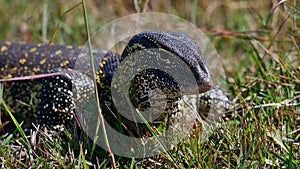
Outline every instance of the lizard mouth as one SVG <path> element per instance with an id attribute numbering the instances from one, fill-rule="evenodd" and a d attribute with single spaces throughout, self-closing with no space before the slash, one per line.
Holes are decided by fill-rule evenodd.
<path id="1" fill-rule="evenodd" d="M 198 90 L 200 94 L 203 93 L 207 92 L 206 91 L 210 90 L 211 86 L 212 86 L 211 83 L 207 82 L 204 83 L 200 85 L 198 85 Z"/>
<path id="2" fill-rule="evenodd" d="M 200 84 L 192 86 L 191 86 L 184 88 L 185 89 L 181 92 L 183 92 L 182 94 L 186 95 L 190 95 L 201 94 L 207 92 L 212 86 L 213 85 L 209 82 L 205 82 L 205 83 Z"/>

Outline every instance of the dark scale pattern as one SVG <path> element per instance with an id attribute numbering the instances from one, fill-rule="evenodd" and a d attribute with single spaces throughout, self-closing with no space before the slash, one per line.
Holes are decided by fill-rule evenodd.
<path id="1" fill-rule="evenodd" d="M 97 86 L 99 91 L 98 95 L 100 99 L 104 102 L 106 101 L 111 102 L 111 84 L 114 72 L 116 71 L 120 61 L 120 55 L 117 55 L 109 51 L 109 52 L 106 53 L 102 62 L 104 64 L 100 64 L 100 66 L 96 73 L 96 78 Z"/>
<path id="2" fill-rule="evenodd" d="M 179 111 L 178 109 L 181 96 L 182 98 L 179 86 L 175 80 L 167 73 L 157 69 L 150 69 L 152 68 L 139 72 L 134 78 L 132 84 L 133 84 L 129 90 L 130 97 L 133 104 L 138 110 L 143 111 L 148 110 L 145 116 L 149 118 L 150 115 L 154 118 L 153 121 L 165 121 L 169 123 L 170 117 L 178 113 Z M 159 103 L 163 103 L 166 102 L 166 105 L 162 105 Z M 164 119 L 168 116 L 168 120 Z"/>
<path id="3" fill-rule="evenodd" d="M 71 88 L 72 86 L 71 81 L 64 76 L 51 76 L 51 77 L 44 79 L 43 83 L 42 88 L 40 91 L 40 101 L 38 105 L 38 111 L 37 113 L 39 118 L 37 119 L 39 123 L 44 125 L 45 126 L 58 126 L 64 124 L 72 119 L 75 112 L 74 111 L 75 106 L 72 98 L 73 96 L 72 90 Z"/>
<path id="4" fill-rule="evenodd" d="M 81 48 L 77 47 L 60 45 L 53 45 L 48 50 L 48 45 L 38 44 L 31 44 L 15 43 L 8 42 L 4 43 L 0 43 L 0 68 L 1 72 L 0 77 L 1 79 L 5 78 L 9 78 L 21 76 L 38 75 L 36 74 L 48 73 L 48 71 L 57 68 L 73 68 L 77 57 L 81 49 Z"/>
<path id="5" fill-rule="evenodd" d="M 54 68 L 59 67 L 67 68 L 72 66 L 76 57 L 74 57 L 76 53 L 80 51 L 79 47 L 74 50 L 72 46 L 68 46 L 58 45 L 50 48 L 47 55 L 47 45 L 37 44 L 29 44 L 5 42 L 6 43 L 0 43 L 0 71 L 1 69 L 0 77 L 1 79 L 43 74 Z M 4 95 L 4 99 L 14 113 L 16 118 L 19 122 L 23 122 L 23 125 L 25 128 L 31 125 L 31 123 L 36 121 L 37 114 L 36 111 L 38 102 L 38 98 L 39 92 L 41 88 L 42 79 L 36 79 L 20 81 L 8 82 L 5 83 Z M 8 121 L 10 118 L 4 114 L 1 117 L 2 122 Z M 6 111 L 0 111 L 3 113 Z M 64 54 L 61 52 L 64 51 Z"/>
<path id="6" fill-rule="evenodd" d="M 226 120 L 227 118 L 230 119 L 232 114 L 233 113 L 227 113 L 230 109 L 233 103 L 231 97 L 224 92 L 221 88 L 217 86 L 213 86 L 210 90 L 197 96 L 199 97 L 197 103 L 199 104 L 198 107 L 198 113 L 204 118 L 205 118 L 209 115 L 207 114 L 210 113 L 219 117 L 215 117 L 213 118 L 218 118 L 220 117 Z"/>
<path id="7" fill-rule="evenodd" d="M 6 83 L 5 95 L 4 99 L 8 102 L 10 107 L 15 111 L 16 115 L 21 114 L 26 117 L 26 123 L 37 121 L 46 126 L 63 126 L 69 123 L 74 117 L 74 112 L 76 107 L 76 103 L 82 103 L 90 97 L 90 91 L 93 84 L 89 72 L 76 72 L 74 73 L 23 81 L 11 82 Z M 131 39 L 121 56 L 110 52 L 105 53 L 99 50 L 94 50 L 93 54 L 99 67 L 96 76 L 96 80 L 102 107 L 106 118 L 108 114 L 117 113 L 112 102 L 110 87 L 114 73 L 117 69 L 120 61 L 122 62 L 125 58 L 138 51 L 143 49 L 154 48 L 174 54 L 184 61 L 192 71 L 199 86 L 199 91 L 202 92 L 209 90 L 211 78 L 205 59 L 203 59 L 199 46 L 187 34 L 176 32 L 149 31 L 138 34 Z M 73 69 L 77 57 L 87 57 L 88 53 L 80 53 L 81 48 L 73 46 L 53 45 L 48 49 L 48 45 L 15 43 L 5 42 L 7 43 L 0 43 L 0 79 L 48 73 Z M 157 89 L 163 92 L 158 94 L 159 100 L 160 95 L 165 96 L 168 100 L 163 116 L 172 116 L 178 112 L 181 99 L 180 91 L 176 82 L 164 72 L 153 69 L 149 69 L 137 75 L 133 78 L 134 83 L 130 90 L 131 100 L 138 109 L 145 110 L 151 107 L 157 103 L 151 103 L 151 99 L 157 97 L 157 95 L 150 95 Z M 202 94 L 196 94 L 197 98 L 195 103 L 199 107 L 198 111 L 205 116 L 205 112 L 210 109 L 221 110 L 222 106 L 226 109 L 231 105 L 231 101 L 221 89 L 213 87 L 208 93 Z M 79 64 L 84 70 L 91 71 L 86 66 L 90 63 L 81 58 Z M 72 93 L 74 87 L 78 93 Z M 214 107 L 220 103 L 221 108 Z M 80 73 L 88 73 L 88 77 Z M 108 121 L 116 122 L 115 118 Z M 33 99 L 38 97 L 39 102 Z M 126 68 L 130 70 L 130 65 Z M 210 103 L 215 101 L 217 104 Z M 28 119 L 31 117 L 35 120 Z M 175 66 L 171 64 L 168 66 Z"/>
<path id="8" fill-rule="evenodd" d="M 36 107 L 38 102 L 37 95 L 38 97 L 38 91 L 39 91 L 41 87 L 42 86 L 37 84 L 41 84 L 41 79 L 38 80 L 28 80 L 16 82 L 11 82 L 3 83 L 4 85 L 3 100 L 7 103 L 14 115 L 18 122 L 23 122 L 23 126 L 30 126 L 32 122 L 34 122 L 36 118 L 36 113 L 33 113 L 36 111 Z M 5 113 L 6 111 L 1 108 L 0 107 L 1 122 L 3 123 L 7 121 L 10 121 L 10 117 Z M 29 120 L 24 120 L 24 119 L 28 119 Z"/>
<path id="9" fill-rule="evenodd" d="M 52 76 L 35 79 L 18 81 L 11 81 L 5 82 L 4 89 L 4 99 L 15 114 L 15 118 L 20 122 L 23 122 L 23 128 L 31 127 L 31 123 L 36 122 L 45 126 L 61 126 L 69 123 L 73 119 L 75 106 L 72 87 L 76 87 L 77 94 L 75 98 L 77 102 L 85 102 L 79 99 L 88 99 L 93 85 L 91 79 L 79 73 L 65 74 L 57 76 Z M 87 52 L 81 52 L 81 47 L 58 45 L 52 45 L 47 52 L 48 46 L 45 44 L 29 44 L 5 42 L 0 44 L 0 67 L 1 71 L 0 76 L 1 79 L 19 77 L 33 75 L 39 75 L 47 73 L 70 71 L 74 68 L 75 62 L 85 70 L 85 66 L 90 64 L 86 62 L 85 57 L 89 57 Z M 99 50 L 94 50 L 93 55 L 100 68 L 99 71 L 101 73 L 107 71 L 105 75 L 100 75 L 103 77 L 107 75 L 109 71 L 103 69 L 105 63 L 112 67 L 117 67 L 112 65 L 110 59 L 114 61 L 120 56 L 109 52 L 106 54 Z M 1 122 L 9 121 L 10 117 L 5 114 L 1 114 Z M 101 82 L 106 83 L 108 82 L 103 78 Z M 79 56 L 82 59 L 76 60 Z M 87 71 L 81 73 L 91 73 Z M 72 84 L 76 83 L 76 86 L 72 86 Z"/>
<path id="10" fill-rule="evenodd" d="M 122 60 L 135 52 L 139 50 L 155 48 L 159 49 L 163 49 L 170 52 L 174 54 L 180 58 L 188 65 L 190 69 L 193 73 L 202 93 L 210 89 L 206 86 L 211 83 L 211 76 L 209 72 L 208 66 L 205 59 L 203 57 L 200 48 L 196 42 L 188 35 L 184 33 L 180 32 L 171 32 L 151 31 L 147 31 L 139 34 L 133 37 L 129 42 L 124 51 L 122 55 Z"/>

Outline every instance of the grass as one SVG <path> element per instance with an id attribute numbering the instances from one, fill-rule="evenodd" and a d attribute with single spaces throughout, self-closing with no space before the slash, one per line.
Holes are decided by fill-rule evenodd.
<path id="1" fill-rule="evenodd" d="M 299 35 L 300 18 L 299 1 L 282 1 L 276 3 L 271 1 L 214 1 L 210 3 L 194 0 L 190 2 L 180 1 L 171 1 L 155 2 L 139 1 L 125 2 L 116 0 L 99 2 L 93 1 L 87 1 L 87 12 L 90 23 L 97 23 L 97 25 L 91 25 L 91 32 L 95 31 L 99 25 L 103 25 L 111 20 L 139 10 L 155 11 L 168 12 L 192 21 L 204 31 L 209 37 L 222 58 L 227 76 L 228 90 L 235 100 L 243 109 L 232 121 L 221 126 L 212 134 L 207 142 L 202 143 L 196 130 L 191 137 L 184 140 L 169 152 L 178 165 L 187 168 L 300 168 L 300 110 L 300 63 Z M 47 3 L 36 0 L 32 1 L 21 1 L 17 3 L 0 1 L 0 25 L 1 29 L 0 40 L 39 42 L 51 38 L 59 19 L 61 23 L 61 27 L 53 43 L 82 45 L 86 38 L 82 8 L 78 7 L 74 9 L 65 16 L 61 17 L 63 13 L 79 2 L 67 1 L 52 1 Z M 77 140 L 69 137 L 70 142 L 64 142 L 60 139 L 51 140 L 46 133 L 32 132 L 28 139 L 31 144 L 30 150 L 26 149 L 22 140 L 17 137 L 18 131 L 12 133 L 6 133 L 1 136 L 0 157 L 0 164 L 2 168 L 26 168 L 30 166 L 34 168 L 50 168 L 54 167 L 69 168 L 105 167 L 109 162 L 107 153 L 96 149 L 92 151 L 85 138 Z M 128 159 L 116 157 L 116 167 L 133 168 L 144 166 L 150 166 L 154 168 L 175 167 L 172 160 L 164 153 L 148 159 Z M 118 8 L 113 8 L 112 4 L 120 4 Z M 47 13 L 48 18 L 44 17 L 43 13 Z"/>

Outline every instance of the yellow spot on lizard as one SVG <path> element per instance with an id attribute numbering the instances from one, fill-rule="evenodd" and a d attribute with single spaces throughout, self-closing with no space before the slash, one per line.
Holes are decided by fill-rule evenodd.
<path id="1" fill-rule="evenodd" d="M 13 75 L 9 74 L 8 75 L 3 78 L 12 78 L 12 76 Z"/>
<path id="2" fill-rule="evenodd" d="M 67 48 L 65 49 L 72 49 L 74 47 L 70 45 L 69 45 L 65 47 Z"/>
<path id="3" fill-rule="evenodd" d="M 4 52 L 5 51 L 9 49 L 5 46 L 2 46 L 1 48 L 1 52 Z"/>
<path id="4" fill-rule="evenodd" d="M 61 63 L 60 62 L 60 67 L 63 67 L 67 65 L 68 63 L 69 65 L 69 61 L 67 60 L 65 61 Z"/>
<path id="5" fill-rule="evenodd" d="M 35 67 L 34 66 L 33 71 L 36 72 L 40 71 L 40 67 Z"/>
<path id="6" fill-rule="evenodd" d="M 32 48 L 28 51 L 31 53 L 37 50 L 37 48 L 35 47 L 33 48 Z"/>
<path id="7" fill-rule="evenodd" d="M 103 63 L 102 62 L 98 65 L 101 67 L 103 67 Z"/>
<path id="8" fill-rule="evenodd" d="M 45 58 L 39 62 L 41 63 L 39 64 L 44 64 L 45 63 L 47 59 Z"/>
<path id="9" fill-rule="evenodd" d="M 18 61 L 22 64 L 24 64 L 26 61 L 26 59 L 23 58 Z"/>
<path id="10" fill-rule="evenodd" d="M 54 53 L 58 55 L 63 53 L 62 52 L 61 50 L 60 50 L 58 50 Z"/>

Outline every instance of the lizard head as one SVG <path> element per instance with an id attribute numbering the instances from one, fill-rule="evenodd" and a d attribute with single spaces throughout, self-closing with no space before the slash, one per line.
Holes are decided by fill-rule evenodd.
<path id="1" fill-rule="evenodd" d="M 154 49 L 163 50 L 171 53 L 177 56 L 188 66 L 190 70 L 193 74 L 196 81 L 199 92 L 200 93 L 206 92 L 210 89 L 212 80 L 211 81 L 211 76 L 206 61 L 202 55 L 201 50 L 199 46 L 192 38 L 192 37 L 185 33 L 181 32 L 173 32 L 151 31 L 145 31 L 147 32 L 142 32 L 134 36 L 129 42 L 124 50 L 122 54 L 121 61 L 130 54 L 140 50 L 147 49 Z"/>

